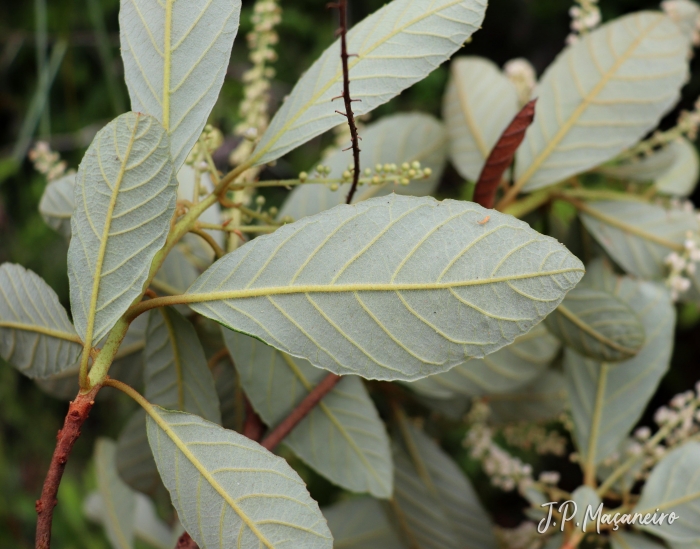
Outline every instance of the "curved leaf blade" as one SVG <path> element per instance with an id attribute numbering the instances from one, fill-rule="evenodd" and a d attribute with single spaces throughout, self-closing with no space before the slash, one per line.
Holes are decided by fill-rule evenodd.
<path id="1" fill-rule="evenodd" d="M 362 146 L 359 165 L 369 167 L 394 163 L 398 165 L 420 161 L 423 168 L 429 168 L 433 171 L 430 177 L 412 181 L 406 186 L 389 183 L 359 187 L 353 199 L 354 204 L 373 197 L 394 193 L 403 195 L 424 196 L 431 194 L 439 183 L 446 161 L 446 134 L 443 124 L 432 116 L 420 113 L 389 115 L 366 127 L 362 132 Z M 308 184 L 297 186 L 290 194 L 281 209 L 278 217 L 281 219 L 288 216 L 295 220 L 321 212 L 337 205 L 344 204 L 351 185 L 343 183 L 335 192 L 325 185 Z M 351 151 L 338 150 L 323 160 L 323 164 L 331 169 L 331 177 L 338 179 L 352 161 Z"/>
<path id="2" fill-rule="evenodd" d="M 546 370 L 544 374 L 527 385 L 509 393 L 496 394 L 489 397 L 489 405 L 491 409 L 491 419 L 498 424 L 528 421 L 534 422 L 554 420 L 567 406 L 567 390 L 563 375 L 555 370 Z"/>
<path id="3" fill-rule="evenodd" d="M 589 267 L 593 285 L 612 293 L 625 302 L 636 312 L 644 325 L 646 336 L 645 344 L 635 357 L 620 363 L 601 362 L 582 356 L 568 347 L 564 356 L 564 368 L 572 411 L 575 439 L 582 456 L 582 462 L 591 468 L 599 464 L 617 448 L 642 415 L 647 403 L 655 391 L 661 379 L 668 369 L 673 346 L 673 332 L 675 324 L 675 311 L 667 289 L 658 284 L 616 276 L 599 263 Z"/>
<path id="4" fill-rule="evenodd" d="M 62 373 L 74 366 L 82 350 L 82 343 L 52 288 L 36 274 L 18 265 L 7 263 L 0 265 L 0 356 L 24 374 L 32 378 L 45 378 Z"/>
<path id="5" fill-rule="evenodd" d="M 674 161 L 669 170 L 666 172 L 655 181 L 655 185 L 659 192 L 671 195 L 685 197 L 690 195 L 697 185 L 700 174 L 700 158 L 697 150 L 694 144 L 684 137 L 672 143 L 666 148 L 674 152 Z"/>
<path id="6" fill-rule="evenodd" d="M 673 251 L 682 251 L 687 232 L 697 232 L 698 223 L 693 213 L 681 210 L 668 210 L 658 205 L 628 201 L 602 201 L 582 205 L 581 219 L 586 228 L 620 266 L 629 273 L 647 279 L 661 278 L 665 275 L 666 267 L 663 260 Z"/>
<path id="7" fill-rule="evenodd" d="M 236 542 L 241 549 L 289 549 L 301 547 L 312 549 L 332 549 L 332 537 L 318 506 L 310 497 L 303 482 L 284 460 L 270 453 L 254 442 L 235 432 L 226 430 L 191 414 L 170 411 L 155 407 L 147 418 L 148 438 L 162 479 L 169 491 L 174 505 L 184 526 L 201 549 L 230 547 Z"/>
<path id="8" fill-rule="evenodd" d="M 347 34 L 348 51 L 357 55 L 348 62 L 352 98 L 360 101 L 353 106 L 354 114 L 358 116 L 365 114 L 394 97 L 413 84 L 421 80 L 459 49 L 480 26 L 485 14 L 486 3 L 478 0 L 393 0 L 353 27 Z M 274 117 L 253 154 L 252 161 L 257 165 L 272 161 L 338 124 L 338 115 L 332 101 L 341 91 L 343 74 L 340 55 L 340 41 L 335 41 L 301 78 Z"/>
<path id="9" fill-rule="evenodd" d="M 367 378 L 412 380 L 447 370 L 472 357 L 482 357 L 499 349 L 530 329 L 546 316 L 583 275 L 583 265 L 559 243 L 532 230 L 528 225 L 509 216 L 469 203 L 392 195 L 348 206 L 343 205 L 285 226 L 273 233 L 256 239 L 221 259 L 201 276 L 182 298 L 197 312 L 233 329 L 253 336 L 290 355 L 305 358 L 315 366 L 341 374 L 357 374 Z"/>
<path id="10" fill-rule="evenodd" d="M 659 12 L 644 11 L 621 17 L 596 29 L 565 50 L 546 71 L 537 90 L 539 96 L 537 117 L 518 152 L 516 166 L 516 188 L 531 191 L 557 182 L 607 161 L 634 143 L 657 125 L 660 119 L 678 99 L 680 89 L 686 80 L 688 69 L 687 58 L 689 43 L 668 17 Z"/>
<path id="11" fill-rule="evenodd" d="M 626 359 L 636 355 L 645 343 L 645 329 L 641 320 L 628 304 L 606 291 L 579 286 L 568 293 L 558 308 L 544 320 L 551 333 L 580 354 L 594 359 L 613 362 Z"/>
<path id="12" fill-rule="evenodd" d="M 76 174 L 68 174 L 58 179 L 48 182 L 40 201 L 39 206 L 39 212 L 47 225 L 66 238 L 70 240 L 71 234 L 71 218 L 74 207 L 74 190 Z"/>
<path id="13" fill-rule="evenodd" d="M 171 409 L 192 413 L 217 424 L 221 423 L 218 397 L 202 346 L 192 324 L 172 308 L 163 308 L 149 312 L 144 353 L 144 396 L 151 403 Z M 121 476 L 132 488 L 145 493 L 153 493 L 158 485 L 157 469 L 147 442 L 145 416 L 141 410 L 134 414 L 121 433 L 117 445 L 117 467 Z"/>
<path id="14" fill-rule="evenodd" d="M 190 0 L 186 2 L 147 0 L 121 0 L 119 18 L 121 48 L 126 80 L 133 111 L 146 113 L 158 118 L 170 137 L 170 149 L 176 170 L 181 166 L 198 138 L 217 99 L 222 86 L 239 23 L 241 0 Z"/>
<path id="15" fill-rule="evenodd" d="M 334 538 L 334 549 L 406 549 L 406 545 L 400 540 L 391 523 L 384 507 L 380 502 L 370 497 L 363 497 L 344 501 L 322 509 Z"/>
<path id="16" fill-rule="evenodd" d="M 540 324 L 527 333 L 519 337 L 511 344 L 481 359 L 472 359 L 444 373 L 430 376 L 410 383 L 409 386 L 419 393 L 430 397 L 448 399 L 460 395 L 475 397 L 505 393 L 517 390 L 532 381 L 544 372 L 559 352 L 560 346 L 559 341 L 555 338 Z"/>
<path id="17" fill-rule="evenodd" d="M 653 469 L 643 489 L 633 513 L 652 514 L 659 510 L 663 513 L 673 512 L 682 518 L 670 525 L 667 520 L 657 525 L 641 525 L 640 528 L 669 541 L 680 542 L 690 542 L 700 540 L 700 514 L 697 503 L 700 498 L 700 480 L 697 473 L 700 468 L 700 442 L 690 441 L 668 453 Z"/>
<path id="18" fill-rule="evenodd" d="M 379 498 L 389 498 L 392 493 L 393 468 L 389 443 L 385 428 L 373 403 L 359 378 L 352 376 L 342 379 L 292 431 L 284 441 L 299 457 L 332 482 L 354 492 L 368 492 Z M 250 337 L 228 330 L 223 330 L 225 342 L 235 362 L 242 386 L 254 409 L 268 426 L 273 427 L 286 418 L 289 414 L 327 374 L 304 360 L 291 357 Z"/>
<path id="19" fill-rule="evenodd" d="M 177 183 L 173 171 L 167 135 L 155 118 L 128 112 L 114 120 L 97 134 L 81 162 L 75 186 L 75 210 L 71 220 L 72 234 L 68 255 L 71 307 L 77 332 L 89 347 L 104 337 L 141 291 L 148 275 L 152 259 L 165 242 L 175 208 Z"/>
<path id="20" fill-rule="evenodd" d="M 443 102 L 442 110 L 449 137 L 450 160 L 463 177 L 472 181 L 477 181 L 489 155 L 503 132 L 519 111 L 519 102 L 516 88 L 497 66 L 487 59 L 476 57 L 458 57 L 450 64 L 451 75 Z"/>
<path id="21" fill-rule="evenodd" d="M 674 164 L 676 160 L 676 152 L 674 147 L 667 146 L 653 152 L 649 155 L 606 165 L 596 169 L 596 172 L 603 174 L 618 180 L 626 180 L 646 182 L 653 181 L 663 176 Z"/>

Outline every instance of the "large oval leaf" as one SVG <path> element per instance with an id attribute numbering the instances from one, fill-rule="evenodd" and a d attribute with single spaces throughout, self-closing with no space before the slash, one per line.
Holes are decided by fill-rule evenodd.
<path id="1" fill-rule="evenodd" d="M 132 549 L 134 537 L 134 519 L 135 495 L 131 490 L 118 476 L 115 464 L 115 454 L 116 448 L 113 441 L 103 438 L 97 440 L 94 456 L 98 490 L 101 497 L 104 511 L 103 523 L 109 540 L 115 549 Z"/>
<path id="2" fill-rule="evenodd" d="M 697 185 L 700 174 L 700 158 L 697 150 L 694 144 L 685 138 L 681 138 L 668 145 L 667 149 L 673 151 L 674 155 L 674 161 L 669 170 L 656 180 L 655 185 L 659 192 L 666 194 L 685 197 L 690 195 Z"/>
<path id="3" fill-rule="evenodd" d="M 681 518 L 672 524 L 665 520 L 660 524 L 639 526 L 643 529 L 666 540 L 678 542 L 690 542 L 700 540 L 700 509 L 698 505 L 700 498 L 700 443 L 694 441 L 688 442 L 668 453 L 652 471 L 644 487 L 640 498 L 632 513 L 653 514 L 673 512 Z"/>
<path id="4" fill-rule="evenodd" d="M 52 288 L 36 274 L 18 265 L 7 263 L 0 266 L 0 356 L 27 376 L 33 378 L 45 378 L 59 374 L 75 365 L 82 349 L 82 343 Z"/>
<path id="5" fill-rule="evenodd" d="M 343 205 L 285 226 L 273 233 L 256 239 L 218 261 L 197 280 L 180 301 L 190 303 L 194 310 L 237 331 L 250 334 L 289 354 L 305 358 L 315 366 L 341 374 L 358 374 L 366 378 L 411 380 L 447 370 L 471 357 L 481 357 L 499 349 L 530 329 L 557 306 L 565 294 L 582 277 L 583 265 L 557 241 L 536 232 L 523 222 L 472 203 L 391 195 L 348 206 Z"/>
<path id="6" fill-rule="evenodd" d="M 565 344 L 581 354 L 598 360 L 617 361 L 632 357 L 640 350 L 645 341 L 645 331 L 642 321 L 630 306 L 610 293 L 603 290 L 579 286 L 567 294 L 564 300 L 554 312 L 545 319 L 548 329 Z"/>
<path id="7" fill-rule="evenodd" d="M 128 112 L 114 120 L 97 134 L 81 162 L 75 186 L 75 210 L 71 220 L 72 238 L 68 253 L 71 307 L 76 328 L 86 345 L 91 346 L 105 335 L 140 293 L 147 278 L 152 259 L 165 242 L 175 208 L 177 183 L 171 161 L 167 134 L 154 117 Z"/>
<path id="8" fill-rule="evenodd" d="M 413 84 L 421 80 L 459 49 L 480 26 L 485 14 L 486 3 L 479 0 L 393 0 L 352 28 L 347 35 L 348 52 L 356 55 L 348 60 L 352 99 L 361 101 L 353 104 L 353 112 L 357 116 L 367 113 L 394 97 Z M 258 164 L 269 162 L 339 124 L 334 99 L 344 90 L 339 40 L 330 46 L 302 77 L 274 117 L 254 153 L 252 161 Z"/>
<path id="9" fill-rule="evenodd" d="M 429 168 L 433 171 L 429 178 L 415 180 L 404 186 L 389 183 L 359 187 L 352 201 L 356 203 L 372 197 L 395 193 L 404 195 L 423 196 L 431 194 L 439 182 L 444 168 L 446 157 L 446 136 L 443 124 L 433 117 L 422 113 L 411 113 L 388 116 L 368 126 L 362 132 L 362 147 L 360 157 L 360 166 L 373 168 L 378 164 L 392 164 L 400 165 L 407 162 L 420 161 L 423 168 Z M 335 191 L 324 185 L 304 184 L 296 187 L 290 194 L 280 211 L 279 218 L 290 217 L 295 220 L 315 214 L 345 202 L 351 185 L 343 184 Z M 352 155 L 350 151 L 337 150 L 327 158 L 323 159 L 323 165 L 331 168 L 331 178 L 340 178 L 342 174 L 352 162 Z"/>
<path id="10" fill-rule="evenodd" d="M 393 472 L 389 443 L 385 428 L 361 380 L 354 375 L 341 380 L 291 432 L 284 441 L 298 456 L 331 481 L 353 492 L 368 492 L 376 497 L 387 498 L 391 497 Z M 294 358 L 254 339 L 225 329 L 224 339 L 234 361 L 245 393 L 256 411 L 267 425 L 274 427 L 289 415 L 294 409 L 327 374 L 303 359 Z"/>
<path id="11" fill-rule="evenodd" d="M 146 333 L 146 345 L 144 351 L 144 397 L 153 404 L 195 414 L 209 421 L 221 423 L 219 403 L 212 375 L 209 370 L 202 346 L 192 324 L 171 307 L 150 311 Z M 158 486 L 157 470 L 147 441 L 145 417 L 143 411 L 137 411 L 120 434 L 117 449 L 117 467 L 122 478 L 132 487 L 144 493 L 152 493 Z"/>
<path id="12" fill-rule="evenodd" d="M 473 487 L 463 472 L 441 448 L 421 431 L 403 420 L 401 429 L 403 445 L 394 452 L 397 465 L 395 504 L 399 524 L 404 528 L 409 537 L 419 549 L 441 548 L 462 548 L 466 539 L 474 549 L 495 549 L 498 545 L 496 541 L 491 520 L 483 508 Z"/>
<path id="13" fill-rule="evenodd" d="M 682 251 L 688 230 L 694 233 L 698 230 L 698 222 L 693 213 L 678 209 L 668 210 L 659 205 L 628 201 L 605 201 L 586 204 L 580 216 L 586 228 L 618 264 L 630 274 L 649 279 L 660 278 L 665 275 L 667 268 L 663 260 L 673 251 Z"/>
<path id="14" fill-rule="evenodd" d="M 342 501 L 322 510 L 334 538 L 334 549 L 406 549 L 406 545 L 400 540 L 392 525 L 382 504 L 378 501 L 370 497 L 363 497 Z"/>
<path id="15" fill-rule="evenodd" d="M 660 119 L 678 99 L 680 88 L 686 80 L 688 71 L 687 61 L 689 43 L 669 18 L 662 13 L 646 11 L 621 17 L 593 31 L 565 50 L 546 71 L 536 92 L 539 97 L 535 122 L 529 129 L 516 158 L 516 187 L 531 191 L 557 182 L 607 161 L 634 143 L 657 125 Z"/>
<path id="16" fill-rule="evenodd" d="M 39 211 L 46 223 L 53 229 L 66 238 L 70 240 L 71 232 L 71 218 L 74 207 L 74 190 L 76 174 L 68 174 L 56 180 L 48 182 L 39 204 Z"/>
<path id="17" fill-rule="evenodd" d="M 298 549 L 332 549 L 333 539 L 316 502 L 311 499 L 302 480 L 286 462 L 244 436 L 190 414 L 169 411 L 155 406 L 147 420 L 148 438 L 162 479 L 169 491 L 180 520 L 201 549 L 209 549 L 235 546 L 244 549 Z"/>
<path id="18" fill-rule="evenodd" d="M 241 4 L 241 0 L 189 0 L 184 2 L 148 0 L 121 0 L 119 18 L 121 48 L 127 86 L 131 98 L 132 110 L 149 114 L 157 118 L 170 135 L 172 157 L 176 169 L 181 166 L 198 138 L 217 99 L 225 76 L 234 40 L 238 29 Z"/>
<path id="19" fill-rule="evenodd" d="M 472 181 L 477 181 L 487 158 L 503 132 L 519 111 L 518 93 L 514 85 L 495 64 L 486 59 L 478 57 L 459 57 L 451 63 L 451 76 L 443 102 L 443 118 L 446 124 L 449 137 L 450 160 L 463 177 Z"/>
<path id="20" fill-rule="evenodd" d="M 413 382 L 408 385 L 419 393 L 436 398 L 452 398 L 459 395 L 476 397 L 514 391 L 532 381 L 548 367 L 559 351 L 560 347 L 558 340 L 548 333 L 543 325 L 538 325 L 525 335 L 521 336 L 511 344 L 482 359 L 472 359 L 444 373 L 433 375 Z"/>
<path id="21" fill-rule="evenodd" d="M 643 322 L 646 334 L 646 343 L 634 358 L 618 363 L 602 362 L 586 358 L 569 348 L 565 349 L 564 368 L 571 404 L 575 438 L 582 457 L 582 464 L 591 470 L 617 449 L 621 442 L 640 418 L 648 402 L 668 368 L 673 346 L 673 334 L 675 323 L 675 312 L 668 290 L 659 284 L 615 276 L 611 271 L 605 269 L 600 262 L 589 267 L 590 276 L 583 281 L 612 293 L 631 307 Z"/>

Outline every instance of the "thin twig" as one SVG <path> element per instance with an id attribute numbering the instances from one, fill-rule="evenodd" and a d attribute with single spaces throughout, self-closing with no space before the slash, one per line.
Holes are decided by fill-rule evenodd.
<path id="1" fill-rule="evenodd" d="M 217 259 L 219 259 L 225 255 L 226 253 L 219 245 L 210 234 L 198 228 L 194 228 L 190 230 L 190 232 L 200 237 L 206 241 L 213 250 L 215 254 Z"/>
<path id="2" fill-rule="evenodd" d="M 342 377 L 330 372 L 302 401 L 285 419 L 262 440 L 261 445 L 265 448 L 271 451 L 284 439 L 303 418 L 310 413 L 313 409 L 335 386 Z"/>
<path id="3" fill-rule="evenodd" d="M 347 18 L 347 0 L 338 0 L 338 2 L 329 5 L 330 7 L 337 8 L 339 12 L 339 27 L 338 32 L 340 36 L 341 44 L 341 58 L 343 74 L 343 91 L 341 96 L 344 101 L 345 109 L 345 113 L 337 112 L 346 117 L 348 124 L 350 130 L 353 156 L 354 168 L 352 185 L 348 194 L 346 202 L 347 204 L 351 203 L 358 185 L 360 174 L 360 153 L 358 132 L 352 108 L 352 104 L 353 100 L 350 94 L 350 86 L 348 62 L 349 56 L 347 46 L 347 33 L 348 29 Z"/>
<path id="4" fill-rule="evenodd" d="M 43 487 L 40 499 L 36 503 L 36 510 L 38 517 L 36 530 L 35 549 L 49 549 L 51 542 L 51 531 L 53 511 L 57 503 L 57 494 L 63 473 L 74 444 L 80 435 L 80 429 L 88 417 L 96 395 L 101 388 L 98 384 L 87 393 L 78 395 L 71 403 L 62 428 L 57 434 L 57 443 Z"/>
<path id="5" fill-rule="evenodd" d="M 246 417 L 242 434 L 251 440 L 258 442 L 261 440 L 265 429 L 265 426 L 258 414 L 254 410 L 247 396 L 244 397 L 245 403 L 245 409 Z"/>

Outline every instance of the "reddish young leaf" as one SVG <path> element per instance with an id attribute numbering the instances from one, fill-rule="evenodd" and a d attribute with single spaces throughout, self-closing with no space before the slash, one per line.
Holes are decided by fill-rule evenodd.
<path id="1" fill-rule="evenodd" d="M 526 131 L 534 119 L 536 98 L 525 105 L 501 135 L 498 141 L 492 150 L 480 174 L 474 193 L 473 201 L 486 208 L 493 208 L 496 192 L 506 169 L 511 165 L 516 151 L 524 139 Z"/>

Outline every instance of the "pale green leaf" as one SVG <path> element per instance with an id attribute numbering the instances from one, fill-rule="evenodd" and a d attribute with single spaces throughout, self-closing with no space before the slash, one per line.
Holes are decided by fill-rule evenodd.
<path id="1" fill-rule="evenodd" d="M 564 378 L 557 370 L 547 370 L 544 374 L 527 385 L 513 392 L 493 395 L 489 397 L 488 403 L 491 410 L 491 418 L 494 422 L 499 424 L 503 423 L 548 421 L 554 419 L 565 409 L 567 402 L 567 393 Z"/>
<path id="2" fill-rule="evenodd" d="M 228 548 L 235 544 L 242 549 L 332 549 L 333 539 L 318 506 L 310 497 L 302 480 L 282 458 L 277 457 L 246 437 L 190 414 L 168 411 L 156 406 L 147 419 L 149 441 L 162 479 L 168 489 L 181 522 L 201 549 Z"/>
<path id="3" fill-rule="evenodd" d="M 611 178 L 626 181 L 636 181 L 647 182 L 654 181 L 660 178 L 669 171 L 676 161 L 676 147 L 667 146 L 652 152 L 650 155 L 600 167 L 595 171 Z"/>
<path id="4" fill-rule="evenodd" d="M 197 269 L 193 262 L 188 259 L 185 246 L 178 243 L 168 254 L 156 275 L 152 281 L 151 285 L 159 295 L 178 295 L 185 292 L 188 287 L 196 280 L 200 273 Z"/>
<path id="5" fill-rule="evenodd" d="M 471 406 L 471 398 L 463 396 L 449 397 L 445 398 L 441 393 L 441 397 L 423 395 L 419 393 L 415 395 L 417 400 L 422 404 L 432 410 L 454 421 L 461 421 Z"/>
<path id="6" fill-rule="evenodd" d="M 194 203 L 214 190 L 215 186 L 211 180 L 209 173 L 205 172 L 200 174 L 199 189 L 199 195 L 195 201 L 195 197 L 197 186 L 197 174 L 192 166 L 185 164 L 182 165 L 177 173 L 178 185 L 178 200 L 186 200 Z M 218 225 L 222 224 L 221 209 L 220 203 L 216 202 L 204 211 L 198 218 L 200 222 Z M 219 245 L 224 246 L 225 242 L 224 234 L 222 231 L 208 230 L 207 231 Z M 212 253 L 210 249 L 208 253 Z"/>
<path id="7" fill-rule="evenodd" d="M 449 137 L 450 159 L 462 177 L 474 181 L 478 179 L 486 160 L 503 132 L 518 112 L 519 108 L 518 94 L 515 86 L 493 62 L 479 57 L 459 57 L 451 62 L 451 75 L 443 102 L 442 110 Z"/>
<path id="8" fill-rule="evenodd" d="M 581 214 L 581 218 L 586 228 L 620 266 L 630 274 L 649 279 L 664 277 L 667 268 L 663 261 L 673 251 L 682 251 L 687 231 L 698 231 L 698 223 L 693 213 L 677 209 L 668 210 L 659 205 L 628 201 L 605 201 L 589 203 Z"/>
<path id="9" fill-rule="evenodd" d="M 681 138 L 671 144 L 666 148 L 674 151 L 674 162 L 669 171 L 668 171 L 656 180 L 655 185 L 659 192 L 666 194 L 685 197 L 690 195 L 696 187 L 700 174 L 700 159 L 694 144 L 685 138 Z"/>
<path id="10" fill-rule="evenodd" d="M 564 300 L 554 312 L 544 320 L 550 332 L 567 345 L 581 354 L 598 360 L 617 361 L 630 358 L 639 352 L 645 341 L 645 330 L 641 320 L 630 306 L 610 293 L 603 290 L 579 286 L 567 294 Z"/>
<path id="11" fill-rule="evenodd" d="M 644 460 L 637 460 L 637 462 L 632 466 L 613 484 L 612 488 L 620 493 L 626 492 L 630 492 L 634 485 L 638 480 L 638 476 L 644 465 Z M 634 454 L 639 448 L 639 442 L 630 436 L 625 438 L 616 449 L 613 453 L 620 456 L 623 461 Z M 611 463 L 605 461 L 597 467 L 597 476 L 601 481 L 605 481 L 615 470 L 620 464 L 619 460 Z"/>
<path id="12" fill-rule="evenodd" d="M 49 182 L 45 188 L 39 204 L 39 212 L 46 223 L 53 229 L 66 238 L 70 240 L 71 232 L 71 218 L 74 207 L 74 190 L 76 174 L 69 174 L 57 179 Z"/>
<path id="13" fill-rule="evenodd" d="M 245 411 L 244 404 L 236 399 L 242 397 L 242 393 L 236 394 L 240 389 L 240 385 L 237 381 L 237 372 L 229 356 L 226 356 L 217 362 L 212 369 L 212 372 L 219 401 L 222 419 L 221 424 L 225 429 L 236 429 L 241 427 L 236 423 L 242 423 Z"/>
<path id="14" fill-rule="evenodd" d="M 516 182 L 528 192 L 549 185 L 596 166 L 612 158 L 644 136 L 678 100 L 680 88 L 687 80 L 689 43 L 669 18 L 660 12 L 643 11 L 621 17 L 596 29 L 565 49 L 544 74 L 535 95 L 539 96 L 535 121 L 528 129 L 525 140 L 518 151 L 516 162 Z"/>
<path id="15" fill-rule="evenodd" d="M 622 531 L 612 532 L 610 539 L 612 549 L 665 549 L 664 545 L 645 536 L 638 533 Z"/>
<path id="16" fill-rule="evenodd" d="M 419 161 L 422 168 L 429 168 L 433 171 L 430 177 L 411 181 L 407 186 L 389 183 L 359 187 L 353 199 L 355 203 L 377 196 L 393 193 L 405 195 L 422 196 L 432 194 L 440 180 L 446 160 L 446 136 L 443 124 L 431 116 L 420 113 L 410 113 L 387 116 L 363 129 L 361 133 L 362 138 L 360 160 L 361 167 L 374 169 L 377 164 L 383 165 L 392 163 L 398 165 Z M 345 203 L 351 184 L 342 184 L 335 192 L 325 185 L 311 184 L 303 184 L 296 187 L 290 194 L 280 211 L 278 218 L 291 217 L 295 220 L 318 213 L 337 205 Z M 343 173 L 352 163 L 352 151 L 337 150 L 322 160 L 323 165 L 331 168 L 330 178 L 341 178 Z"/>
<path id="17" fill-rule="evenodd" d="M 572 410 L 575 438 L 582 457 L 582 464 L 592 467 L 599 464 L 616 449 L 642 415 L 648 402 L 668 368 L 672 351 L 675 320 L 675 311 L 667 289 L 658 284 L 616 276 L 600 264 L 588 265 L 594 282 L 593 286 L 610 292 L 627 303 L 642 320 L 647 335 L 645 345 L 636 356 L 626 361 L 614 363 L 597 361 L 582 356 L 570 348 L 565 349 L 564 367 Z M 602 288 L 595 280 L 598 276 L 603 282 Z"/>
<path id="18" fill-rule="evenodd" d="M 670 452 L 655 466 L 642 490 L 642 494 L 632 513 L 653 514 L 673 512 L 681 518 L 672 524 L 667 520 L 657 525 L 642 525 L 638 527 L 666 540 L 678 542 L 700 541 L 700 508 L 698 504 L 700 497 L 700 443 L 693 441 L 686 443 Z"/>
<path id="19" fill-rule="evenodd" d="M 472 359 L 451 369 L 447 372 L 430 376 L 408 384 L 418 393 L 437 398 L 451 398 L 458 395 L 477 397 L 513 391 L 532 381 L 544 372 L 561 349 L 558 340 L 548 333 L 544 326 L 538 325 L 525 335 L 521 336 L 511 344 L 482 359 Z"/>
<path id="20" fill-rule="evenodd" d="M 82 350 L 81 341 L 52 288 L 36 274 L 18 265 L 7 263 L 0 265 L 0 356 L 21 372 L 31 378 L 46 378 L 70 369 L 76 362 Z"/>
<path id="21" fill-rule="evenodd" d="M 577 527 L 584 528 L 589 529 L 592 525 L 594 529 L 595 525 L 587 524 L 586 515 L 595 514 L 601 503 L 601 499 L 598 495 L 595 489 L 589 486 L 579 486 L 571 495 L 571 499 L 576 503 L 576 512 L 573 519 L 576 523 Z"/>
<path id="22" fill-rule="evenodd" d="M 700 6 L 695 2 L 691 0 L 674 0 L 671 2 L 661 2 L 664 9 L 687 37 L 690 40 L 695 44 L 698 38 L 698 21 L 700 18 Z"/>
<path id="23" fill-rule="evenodd" d="M 397 463 L 395 499 L 399 523 L 411 533 L 408 537 L 411 541 L 416 540 L 421 549 L 440 547 L 444 549 L 452 547 L 461 548 L 463 540 L 469 540 L 473 549 L 495 549 L 497 545 L 491 520 L 483 508 L 473 487 L 463 472 L 441 448 L 421 431 L 404 421 L 401 428 L 404 449 L 397 449 L 394 456 Z"/>
<path id="24" fill-rule="evenodd" d="M 399 94 L 405 89 L 424 78 L 462 46 L 467 39 L 481 26 L 487 5 L 478 0 L 393 0 L 353 27 L 347 34 L 348 53 L 357 54 L 348 60 L 351 98 L 361 100 L 352 106 L 356 116 L 365 114 Z M 306 71 L 274 117 L 251 158 L 256 165 L 270 162 L 338 124 L 339 115 L 335 112 L 340 103 L 332 100 L 344 90 L 339 39 Z"/>
<path id="25" fill-rule="evenodd" d="M 132 549 L 134 537 L 134 518 L 135 496 L 131 489 L 121 481 L 117 473 L 115 462 L 116 447 L 114 442 L 108 439 L 100 438 L 96 443 L 94 455 L 98 490 L 104 507 L 103 522 L 109 541 L 114 549 Z"/>
<path id="26" fill-rule="evenodd" d="M 121 48 L 126 81 L 134 111 L 147 113 L 157 118 L 171 137 L 170 144 L 175 169 L 181 166 L 198 138 L 217 99 L 225 77 L 234 40 L 238 29 L 241 4 L 241 0 L 191 0 L 180 2 L 172 0 L 121 0 L 119 18 Z"/>
<path id="27" fill-rule="evenodd" d="M 342 501 L 322 510 L 334 539 L 333 549 L 406 549 L 407 547 L 399 538 L 388 516 L 387 511 L 382 503 L 370 497 L 359 498 Z"/>
<path id="28" fill-rule="evenodd" d="M 149 315 L 144 354 L 144 396 L 151 403 L 172 409 L 193 413 L 215 423 L 221 423 L 218 398 L 212 376 L 199 339 L 191 323 L 172 308 L 164 308 L 151 311 Z M 147 441 L 144 412 L 139 409 L 129 421 L 119 437 L 117 449 L 117 467 L 121 476 L 131 487 L 145 493 L 152 493 L 159 485 L 156 467 Z"/>
<path id="29" fill-rule="evenodd" d="M 525 223 L 472 203 L 391 195 L 351 205 L 343 205 L 282 227 L 272 234 L 257 238 L 221 259 L 205 272 L 181 299 L 194 310 L 234 330 L 249 334 L 291 355 L 306 358 L 312 365 L 341 374 L 357 374 L 367 378 L 412 380 L 448 370 L 471 357 L 481 357 L 497 350 L 532 328 L 557 305 L 583 274 L 582 264 L 554 239 L 538 234 Z"/>
<path id="30" fill-rule="evenodd" d="M 360 378 L 350 375 L 341 380 L 333 389 L 291 432 L 284 441 L 300 458 L 331 481 L 353 492 L 368 492 L 376 497 L 389 498 L 392 493 L 393 470 L 389 442 L 385 428 Z M 285 419 L 319 382 L 326 376 L 327 372 L 314 367 L 306 360 L 294 358 L 252 338 L 229 330 L 224 330 L 224 339 L 236 366 L 243 388 L 253 407 L 267 425 L 273 427 Z"/>
<path id="31" fill-rule="evenodd" d="M 77 331 L 85 343 L 91 346 L 105 335 L 141 292 L 149 272 L 152 259 L 165 242 L 176 203 L 176 182 L 170 157 L 167 135 L 155 118 L 141 114 L 127 113 L 114 120 L 98 133 L 84 156 L 77 175 L 75 191 L 76 206 L 71 220 L 73 236 L 68 250 L 68 271 L 70 283 L 71 308 Z"/>
<path id="32" fill-rule="evenodd" d="M 135 504 L 133 508 L 134 519 L 134 534 L 135 538 L 142 541 L 155 549 L 173 549 L 176 543 L 171 543 L 173 534 L 169 527 L 158 517 L 154 503 L 149 498 L 142 494 L 134 492 Z M 90 520 L 104 526 L 107 513 L 102 496 L 97 492 L 92 492 L 86 497 L 83 507 L 85 514 Z"/>

